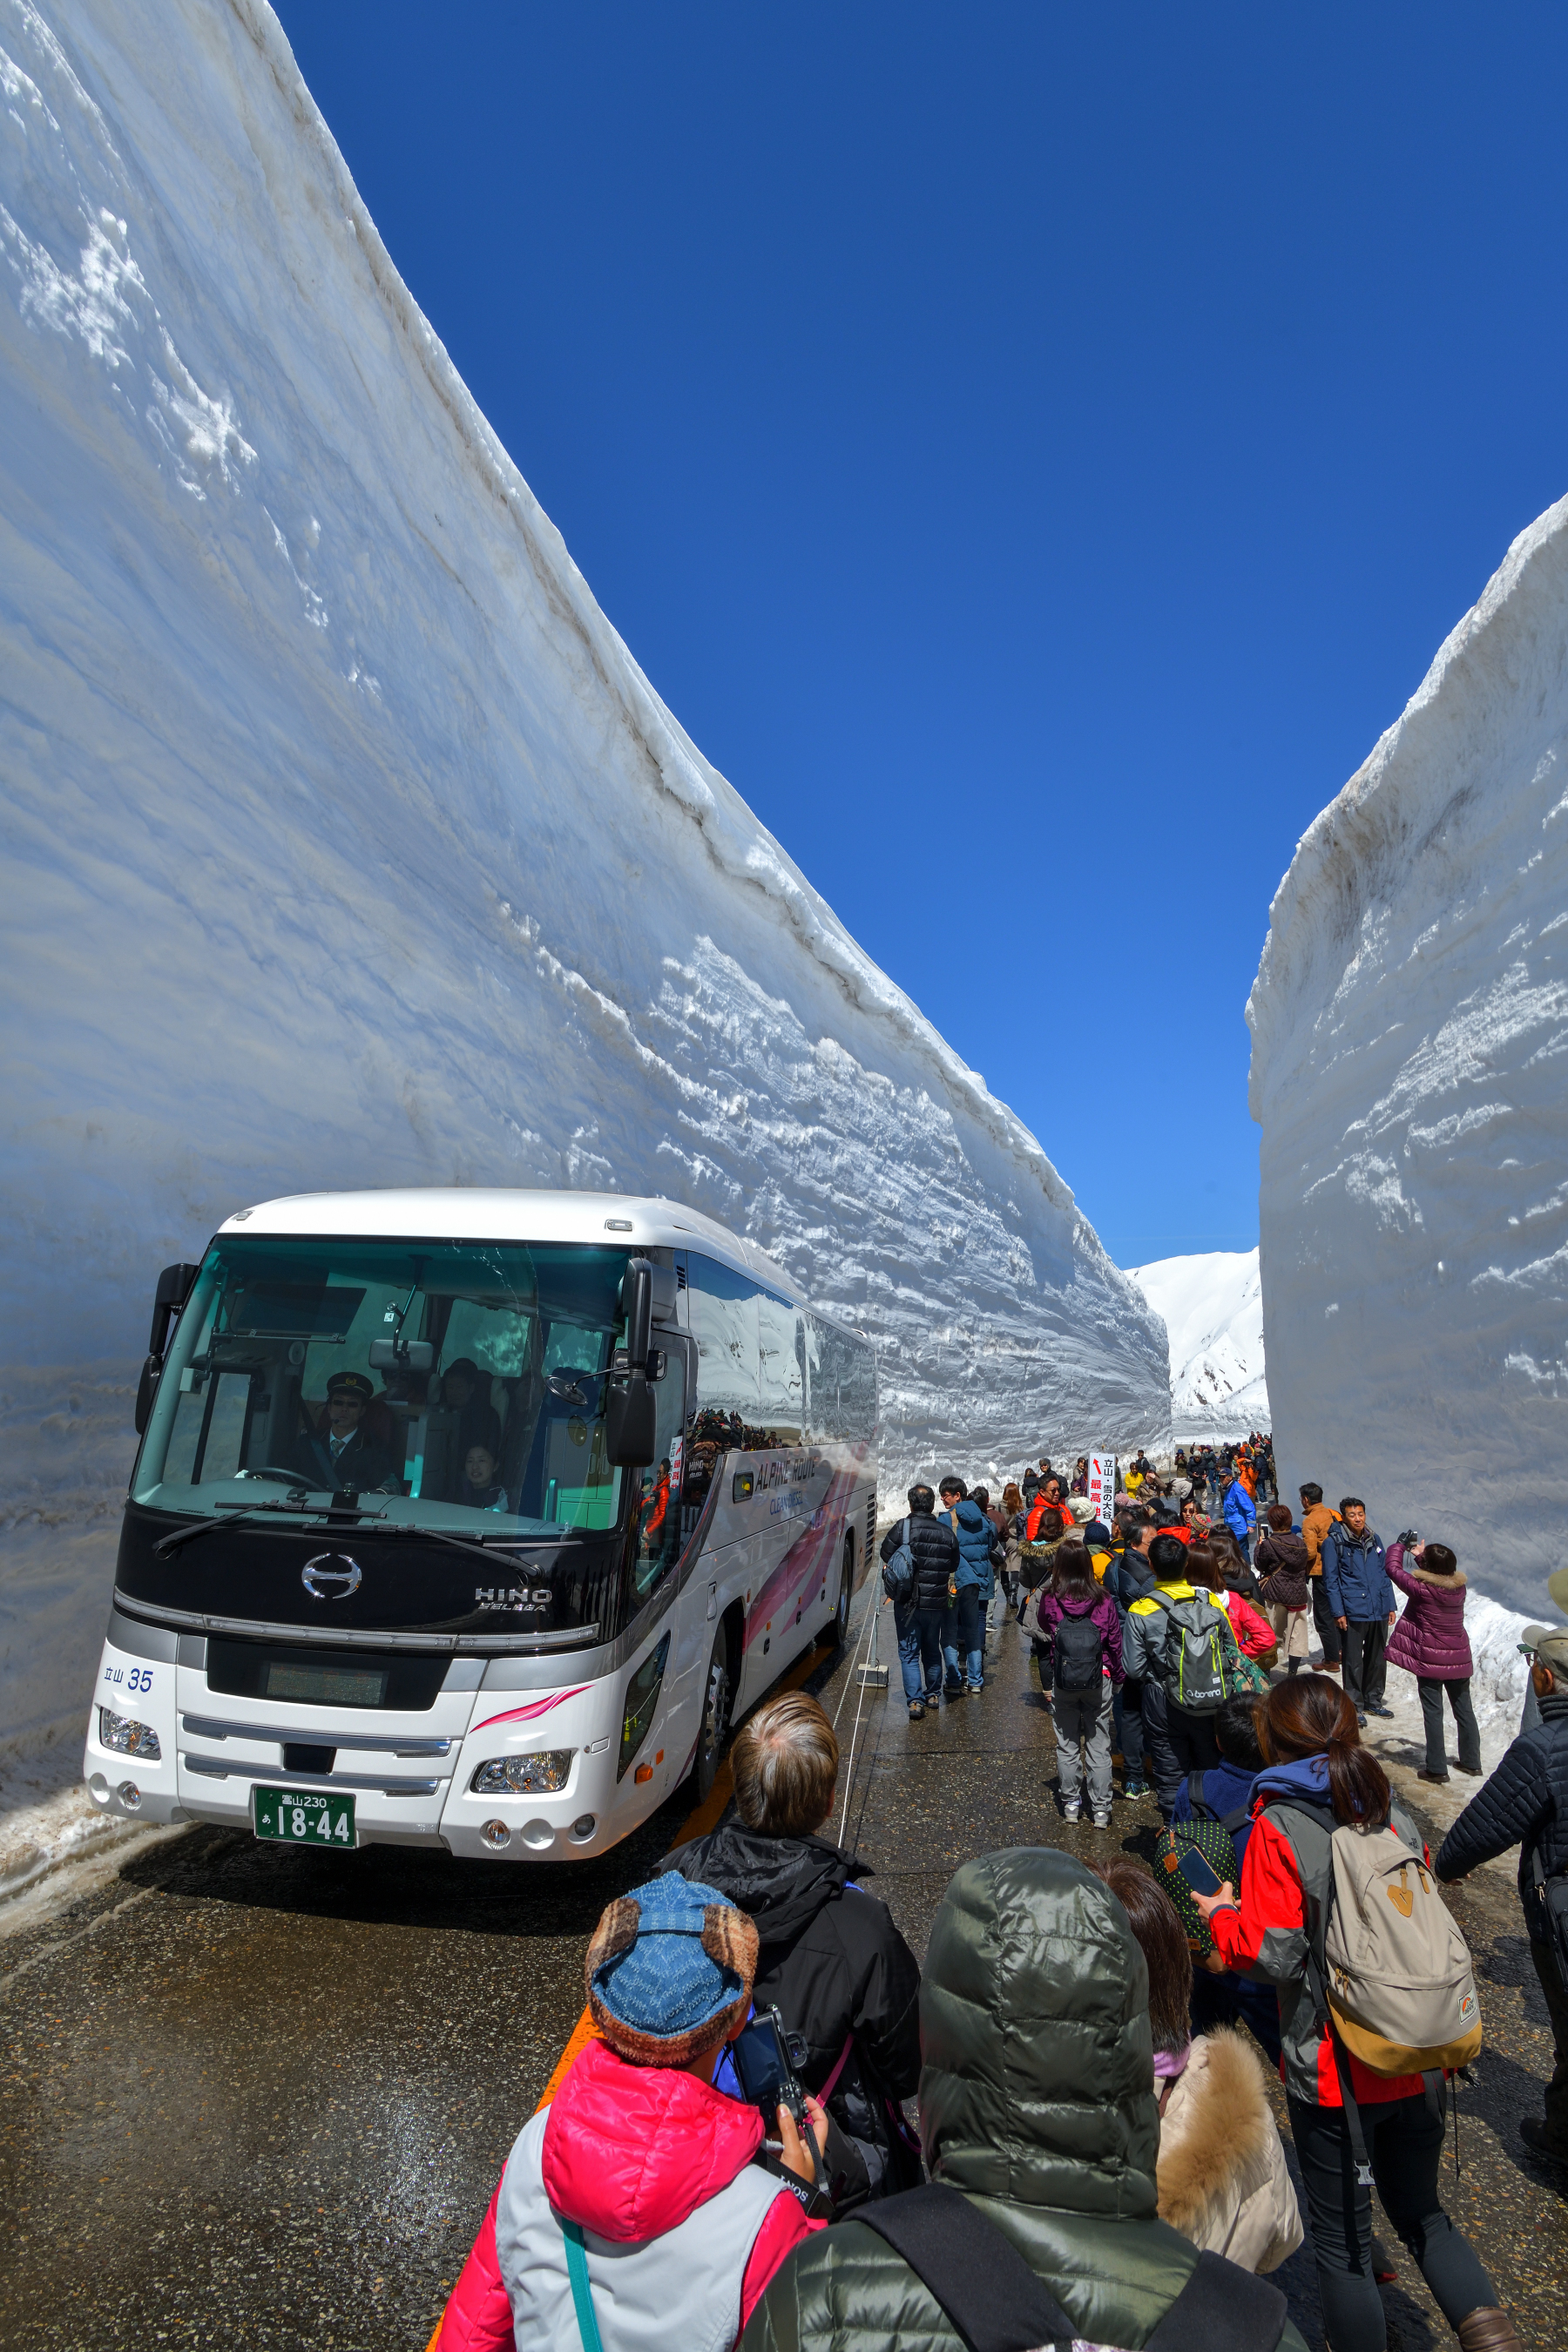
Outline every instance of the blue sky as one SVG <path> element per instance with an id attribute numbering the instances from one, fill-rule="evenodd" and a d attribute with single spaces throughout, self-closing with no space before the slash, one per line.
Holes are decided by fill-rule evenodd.
<path id="1" fill-rule="evenodd" d="M 1120 1263 L 1257 1240 L 1257 1132 L 1247 1114 L 1246 1003 L 1276 886 L 1301 832 L 1367 754 L 1520 530 L 1568 488 L 1568 144 L 1561 135 L 1568 16 L 1560 6 L 1056 7 L 414 6 L 402 0 L 281 1 L 284 27 L 398 267 L 653 684 L 868 949 L 1043 1141 Z"/>

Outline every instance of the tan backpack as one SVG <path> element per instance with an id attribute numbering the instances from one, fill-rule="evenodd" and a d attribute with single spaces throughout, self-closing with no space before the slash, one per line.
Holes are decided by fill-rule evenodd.
<path id="1" fill-rule="evenodd" d="M 1323 1947 L 1326 2002 L 1344 2046 L 1375 2074 L 1392 2077 L 1465 2065 L 1479 2054 L 1482 2034 L 1480 2011 L 1468 1948 L 1420 1854 L 1389 1828 L 1366 1831 L 1341 1824 L 1330 1839 L 1332 1894 Z"/>

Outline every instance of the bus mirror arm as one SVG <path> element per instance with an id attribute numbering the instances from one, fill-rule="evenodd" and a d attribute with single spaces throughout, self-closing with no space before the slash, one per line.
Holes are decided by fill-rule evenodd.
<path id="1" fill-rule="evenodd" d="M 605 1435 L 606 1456 L 612 1465 L 631 1468 L 648 1467 L 655 1458 L 656 1436 L 655 1398 L 647 1378 L 652 1324 L 652 1265 L 647 1258 L 631 1258 L 622 1293 L 626 1307 L 626 1370 L 613 1373 L 606 1383 Z"/>
<path id="2" fill-rule="evenodd" d="M 159 1276 L 155 1292 L 148 1353 L 141 1373 L 134 1418 L 138 1436 L 144 1434 L 162 1369 L 170 1319 L 182 1309 L 200 1269 L 195 1265 L 178 1264 L 165 1267 Z"/>

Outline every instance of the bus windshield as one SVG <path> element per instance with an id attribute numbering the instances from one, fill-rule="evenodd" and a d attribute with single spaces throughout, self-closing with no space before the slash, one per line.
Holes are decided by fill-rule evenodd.
<path id="1" fill-rule="evenodd" d="M 205 1517 L 273 1497 L 352 1494 L 391 1521 L 514 1539 L 611 1529 L 621 1507 L 622 1473 L 605 1459 L 605 1378 L 624 1324 L 621 1294 L 626 1251 L 585 1244 L 279 1238 L 225 1234 L 209 1250 L 169 1350 L 132 1483 L 134 1500 L 158 1509 Z"/>

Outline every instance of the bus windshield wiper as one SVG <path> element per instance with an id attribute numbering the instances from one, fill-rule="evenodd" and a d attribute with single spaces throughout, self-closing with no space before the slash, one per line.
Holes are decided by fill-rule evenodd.
<path id="1" fill-rule="evenodd" d="M 384 1532 L 388 1535 L 414 1536 L 455 1549 L 484 1560 L 487 1566 L 494 1570 L 497 1555 L 485 1549 L 481 1541 L 459 1537 L 440 1529 L 419 1524 L 397 1523 L 388 1527 Z"/>
<path id="2" fill-rule="evenodd" d="M 226 1507 L 221 1515 L 171 1532 L 153 1546 L 154 1557 L 168 1558 L 185 1545 L 211 1532 L 268 1514 L 285 1513 L 292 1517 L 360 1520 L 385 1517 L 385 1513 L 346 1507 L 335 1508 L 330 1502 L 317 1503 L 290 1499 Z"/>

